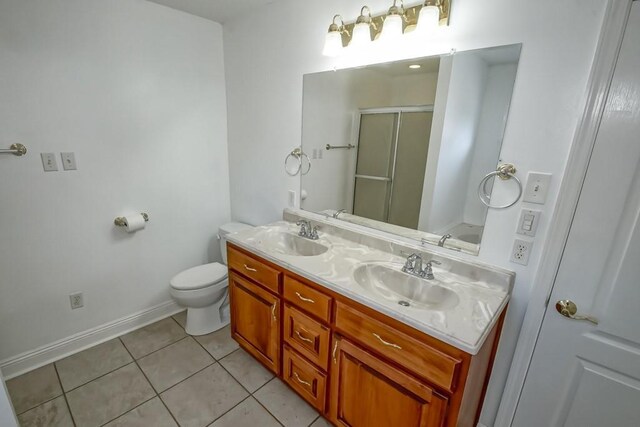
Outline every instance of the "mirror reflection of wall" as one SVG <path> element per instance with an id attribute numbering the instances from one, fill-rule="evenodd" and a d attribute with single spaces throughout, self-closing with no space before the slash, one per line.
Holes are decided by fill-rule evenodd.
<path id="1" fill-rule="evenodd" d="M 330 214 L 342 209 L 340 219 L 435 243 L 444 235 L 452 234 L 445 246 L 473 253 L 478 251 L 487 210 L 477 197 L 477 185 L 484 176 L 495 169 L 498 162 L 521 46 L 514 45 L 370 66 L 360 68 L 304 75 L 303 150 L 312 157 L 313 170 L 302 178 L 302 187 L 308 195 L 301 203 L 302 209 Z M 343 148 L 325 149 L 326 144 Z"/>

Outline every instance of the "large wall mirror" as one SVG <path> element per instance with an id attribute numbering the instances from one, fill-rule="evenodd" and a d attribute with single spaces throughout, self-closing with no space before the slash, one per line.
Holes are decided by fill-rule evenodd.
<path id="1" fill-rule="evenodd" d="M 521 45 L 509 45 L 462 52 L 438 57 L 430 57 L 304 75 L 302 149 L 312 160 L 312 168 L 301 180 L 302 209 L 333 216 L 339 219 L 453 249 L 477 254 L 482 237 L 487 209 L 477 196 L 478 185 L 485 175 L 495 170 L 500 160 L 500 152 L 520 54 Z"/>

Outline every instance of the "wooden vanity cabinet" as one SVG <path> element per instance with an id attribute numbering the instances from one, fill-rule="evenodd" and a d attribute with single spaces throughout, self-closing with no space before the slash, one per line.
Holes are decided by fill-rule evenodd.
<path id="1" fill-rule="evenodd" d="M 232 337 L 247 351 L 275 374 L 280 374 L 281 333 L 280 320 L 280 299 L 263 288 L 233 272 L 229 272 L 230 313 Z"/>
<path id="2" fill-rule="evenodd" d="M 336 335 L 334 339 L 335 350 L 331 370 L 331 383 L 329 419 L 338 426 L 351 427 L 363 426 L 374 427 L 407 426 L 434 427 L 443 425 L 448 400 L 423 382 L 376 357 L 346 339 Z"/>
<path id="3" fill-rule="evenodd" d="M 471 355 L 465 352 L 317 284 L 232 244 L 228 245 L 232 337 L 246 350 L 277 375 L 336 426 L 345 427 L 471 427 L 477 424 L 502 324 L 504 312 L 477 355 Z"/>

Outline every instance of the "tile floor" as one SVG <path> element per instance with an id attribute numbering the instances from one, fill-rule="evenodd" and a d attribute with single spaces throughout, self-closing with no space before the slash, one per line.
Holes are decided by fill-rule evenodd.
<path id="1" fill-rule="evenodd" d="M 21 426 L 64 427 L 106 426 L 201 427 L 255 427 L 300 426 L 325 427 L 331 425 L 310 406 L 245 352 L 231 339 L 228 327 L 205 336 L 191 337 L 184 332 L 185 312 L 178 314 L 10 380 L 7 384 Z"/>

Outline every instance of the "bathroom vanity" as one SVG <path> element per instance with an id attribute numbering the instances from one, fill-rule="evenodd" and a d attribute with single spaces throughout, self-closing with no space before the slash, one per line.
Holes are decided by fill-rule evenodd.
<path id="1" fill-rule="evenodd" d="M 476 426 L 495 353 L 514 273 L 451 258 L 432 255 L 416 250 L 426 261 L 433 260 L 434 279 L 430 280 L 402 272 L 404 258 L 399 254 L 414 250 L 322 224 L 320 239 L 312 240 L 300 236 L 294 223 L 284 221 L 237 234 L 229 237 L 228 256 L 232 337 L 246 350 L 337 426 L 407 426 Z"/>

